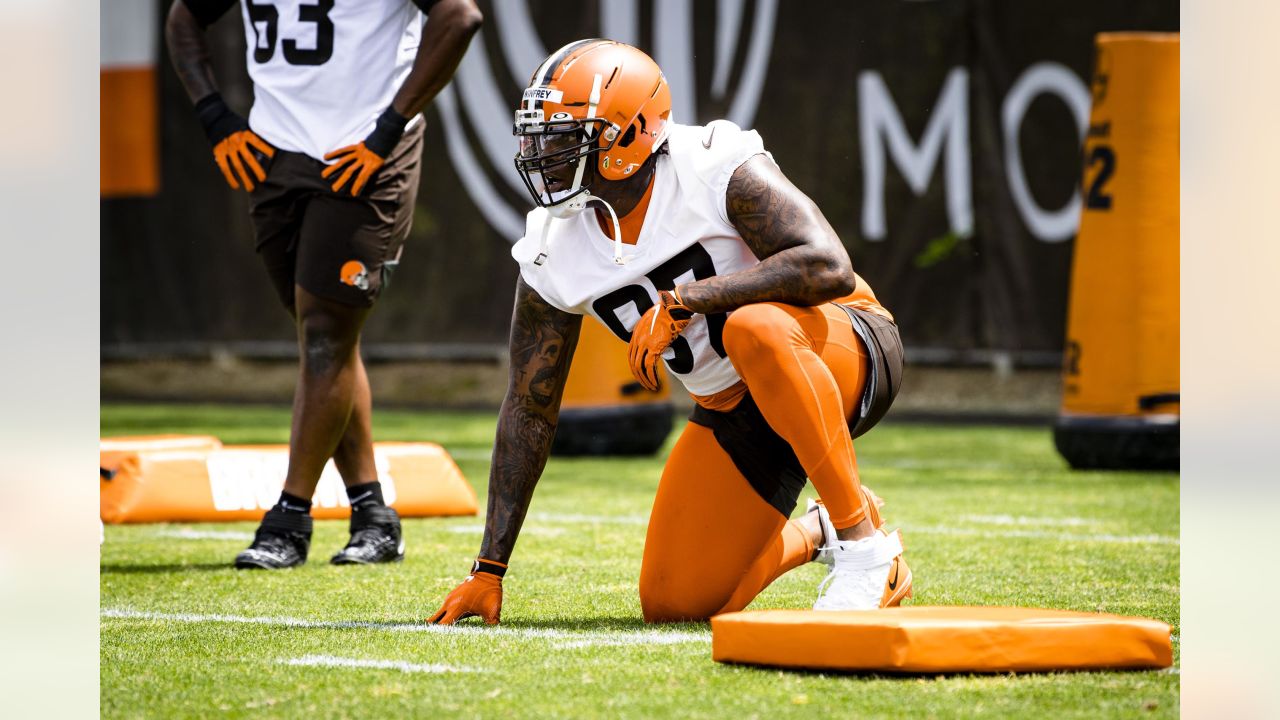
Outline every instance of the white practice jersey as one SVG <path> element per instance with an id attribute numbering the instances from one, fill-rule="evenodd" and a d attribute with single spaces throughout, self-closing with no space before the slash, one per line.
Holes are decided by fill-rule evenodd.
<path id="1" fill-rule="evenodd" d="M 423 14 L 410 0 L 242 0 L 249 73 L 254 85 L 255 98 L 248 121 L 251 129 L 275 147 L 319 159 L 332 150 L 362 141 L 373 129 L 377 118 L 388 106 L 410 71 L 421 37 Z"/>
<path id="2" fill-rule="evenodd" d="M 593 316 L 625 342 L 630 340 L 631 330 L 644 312 L 657 303 L 657 292 L 691 281 L 742 271 L 759 262 L 727 218 L 726 193 L 732 173 L 750 157 L 766 152 L 756 131 L 744 131 L 729 121 L 716 121 L 704 127 L 672 124 L 667 142 L 669 153 L 658 156 L 651 199 L 636 245 L 624 245 L 624 253 L 632 256 L 624 265 L 615 264 L 613 243 L 601 229 L 591 208 L 567 220 L 552 219 L 542 207 L 527 214 L 526 235 L 513 246 L 512 255 L 520 264 L 522 279 L 548 303 L 564 311 Z M 668 370 L 681 380 L 691 394 L 709 396 L 734 384 L 740 379 L 723 349 L 722 335 L 727 313 L 697 314 L 664 355 Z M 543 226 L 550 221 L 546 258 L 541 265 L 534 263 L 541 251 Z"/>

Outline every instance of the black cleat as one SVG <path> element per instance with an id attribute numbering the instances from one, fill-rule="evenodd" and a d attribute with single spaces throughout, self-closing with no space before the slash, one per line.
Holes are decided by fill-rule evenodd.
<path id="1" fill-rule="evenodd" d="M 400 519 L 394 509 L 383 505 L 369 505 L 362 507 L 353 507 L 350 523 L 351 538 L 347 546 L 332 557 L 330 562 L 335 565 L 395 562 L 403 559 L 405 545 L 402 534 Z"/>
<path id="2" fill-rule="evenodd" d="M 282 569 L 300 565 L 306 562 L 312 532 L 313 522 L 309 515 L 285 512 L 273 509 L 266 513 L 250 547 L 238 554 L 235 560 L 235 567 L 241 569 Z"/>

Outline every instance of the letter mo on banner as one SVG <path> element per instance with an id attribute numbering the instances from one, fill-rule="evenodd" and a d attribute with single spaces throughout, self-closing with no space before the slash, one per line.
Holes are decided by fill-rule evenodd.
<path id="1" fill-rule="evenodd" d="M 483 33 L 474 38 L 451 84 L 437 97 L 448 155 L 471 199 L 491 226 L 512 243 L 523 235 L 526 191 L 511 162 L 515 152 L 510 120 L 515 98 L 504 97 L 502 76 L 519 87 L 549 54 L 534 24 L 527 0 L 506 0 L 491 20 L 506 68 L 492 66 Z M 952 231 L 966 237 L 973 231 L 973 186 L 969 121 L 969 78 L 967 69 L 958 66 L 948 72 L 919 143 L 913 140 L 879 71 L 865 70 L 856 76 L 859 101 L 858 129 L 863 168 L 862 235 L 870 240 L 882 240 L 889 234 L 883 198 L 888 156 L 918 197 L 925 193 L 940 162 L 943 166 L 948 220 Z M 729 98 L 727 118 L 745 128 L 754 124 L 772 51 L 778 0 L 718 0 L 713 49 L 698 54 L 693 29 L 693 0 L 653 0 L 653 56 L 663 69 L 673 90 L 674 120 L 691 124 L 711 120 L 697 115 L 695 57 L 712 58 L 710 98 L 717 101 Z M 1090 108 L 1090 94 L 1084 82 L 1060 63 L 1042 62 L 1030 66 L 1018 77 L 1003 101 L 1002 120 L 1005 166 L 1013 202 L 1032 235 L 1044 242 L 1061 242 L 1076 234 L 1082 201 L 1078 187 L 1063 208 L 1042 208 L 1029 189 L 1017 140 L 1031 100 L 1043 93 L 1055 95 L 1066 102 L 1083 141 Z M 639 42 L 640 0 L 599 0 L 600 36 L 633 43 Z M 743 38 L 748 5 L 754 7 L 748 36 Z"/>
<path id="2" fill-rule="evenodd" d="M 972 233 L 973 215 L 968 80 L 967 69 L 957 67 L 949 71 L 919 144 L 914 144 L 881 74 L 875 70 L 864 71 L 858 76 L 859 129 L 863 174 L 862 235 L 869 240 L 883 240 L 887 235 L 884 202 L 886 172 L 885 149 L 917 197 L 925 194 L 941 157 L 944 165 L 945 192 L 950 230 L 963 237 Z M 1090 94 L 1085 84 L 1071 70 L 1056 62 L 1038 62 L 1025 70 L 1009 90 L 1001 107 L 1005 165 L 1012 198 L 1023 220 L 1034 237 L 1049 243 L 1061 242 L 1076 235 L 1082 202 L 1078 186 L 1068 202 L 1057 210 L 1044 209 L 1035 200 L 1028 185 L 1019 146 L 1019 132 L 1032 99 L 1043 93 L 1054 94 L 1065 102 L 1075 121 L 1080 142 L 1084 140 L 1090 109 Z"/>

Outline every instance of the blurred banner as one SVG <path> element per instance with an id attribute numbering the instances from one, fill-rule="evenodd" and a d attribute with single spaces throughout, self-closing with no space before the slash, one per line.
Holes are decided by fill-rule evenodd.
<path id="1" fill-rule="evenodd" d="M 155 194 L 159 187 L 157 116 L 157 57 L 159 41 L 158 6 L 155 0 L 114 0 L 101 16 L 100 35 L 100 106 L 112 110 L 100 113 L 100 191 L 103 198 Z"/>
<path id="2" fill-rule="evenodd" d="M 486 21 L 452 83 L 427 112 L 426 159 L 413 231 L 392 284 L 366 326 L 365 352 L 373 357 L 491 357 L 506 338 L 517 266 L 508 256 L 530 202 L 512 166 L 511 112 L 530 74 L 549 51 L 580 37 L 605 36 L 634 43 L 653 55 L 669 76 L 678 123 L 701 123 L 723 117 L 758 130 L 785 173 L 817 202 L 843 239 L 857 268 L 899 320 L 909 360 L 950 362 L 1001 357 L 1020 363 L 1057 365 L 1062 354 L 1071 248 L 1081 213 L 1080 146 L 1088 124 L 1094 35 L 1109 30 L 1178 31 L 1178 0 L 1039 0 L 953 0 L 838 3 L 795 0 L 481 0 Z M 208 353 L 219 349 L 258 355 L 293 354 L 293 329 L 255 256 L 245 198 L 224 185 L 187 99 L 162 50 L 157 69 L 159 188 L 147 197 L 111 197 L 106 182 L 109 138 L 103 134 L 101 341 L 105 358 Z M 228 102 L 246 113 L 251 100 L 239 12 L 231 12 L 210 29 L 216 73 Z M 102 121 L 139 114 L 141 100 L 104 91 Z M 157 13 L 145 16 L 157 38 L 169 3 L 157 0 Z M 103 48 L 123 23 L 108 23 L 104 4 Z"/>

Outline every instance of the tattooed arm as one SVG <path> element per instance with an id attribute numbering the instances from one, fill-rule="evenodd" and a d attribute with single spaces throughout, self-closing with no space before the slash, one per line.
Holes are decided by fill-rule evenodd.
<path id="1" fill-rule="evenodd" d="M 392 106 L 402 117 L 411 118 L 423 109 L 451 79 L 473 36 L 483 24 L 483 16 L 473 0 L 413 0 L 428 17 L 411 71 L 393 98 Z"/>
<path id="2" fill-rule="evenodd" d="M 486 523 L 480 557 L 507 564 L 525 517 L 536 484 L 547 461 L 558 418 L 560 404 L 573 353 L 578 341 L 582 318 L 559 310 L 549 305 L 521 279 L 517 284 L 510 338 L 511 367 L 508 389 L 500 411 L 490 474 Z"/>
<path id="3" fill-rule="evenodd" d="M 725 312 L 750 303 L 772 301 L 804 306 L 818 305 L 852 293 L 856 281 L 849 256 L 835 232 L 812 200 L 792 184 L 767 156 L 757 155 L 741 165 L 734 173 L 729 183 L 726 202 L 728 217 L 743 239 L 761 262 L 751 268 L 735 273 L 706 279 L 679 286 L 679 296 L 689 308 L 700 313 Z"/>
<path id="4" fill-rule="evenodd" d="M 187 92 L 189 99 L 194 103 L 218 91 L 211 64 L 209 48 L 202 25 L 183 0 L 176 0 L 172 5 L 165 24 L 165 36 L 171 61 L 175 70 Z"/>

